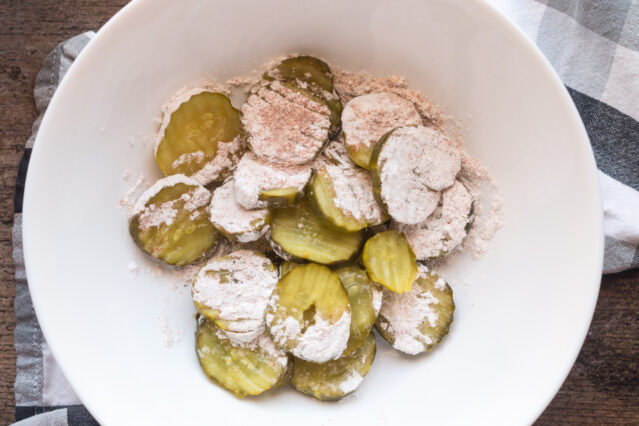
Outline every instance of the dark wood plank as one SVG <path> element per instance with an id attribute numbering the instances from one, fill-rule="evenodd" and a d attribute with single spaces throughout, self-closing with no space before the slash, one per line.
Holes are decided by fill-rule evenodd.
<path id="1" fill-rule="evenodd" d="M 128 2 L 124 0 L 5 0 L 0 3 L 0 177 L 2 184 L 0 191 L 0 283 L 0 371 L 0 425 L 14 422 L 14 400 L 13 385 L 15 377 L 15 354 L 13 346 L 13 332 L 15 325 L 14 300 L 14 271 L 12 259 L 11 230 L 13 219 L 13 196 L 17 167 L 25 142 L 30 133 L 32 123 L 36 117 L 33 95 L 35 78 L 46 56 L 59 41 L 87 30 L 99 28 L 111 16 Z"/>
<path id="2" fill-rule="evenodd" d="M 577 424 L 639 424 L 639 270 L 604 276 L 596 309 L 588 336 L 575 364 L 563 386 L 538 421 L 538 425 Z"/>
<path id="3" fill-rule="evenodd" d="M 111 16 L 125 4 L 126 0 L 5 0 L 0 6 L 0 177 L 2 184 L 0 191 L 0 279 L 3 284 L 0 288 L 0 425 L 13 422 L 13 384 L 15 376 L 15 355 L 13 347 L 13 330 L 15 325 L 13 267 L 11 252 L 12 201 L 17 164 L 35 116 L 32 94 L 36 75 L 46 55 L 59 41 L 84 31 L 98 28 Z M 639 424 L 639 270 L 605 277 L 591 330 L 577 361 L 564 385 L 536 424 L 544 425 L 596 423 L 623 424 Z"/>

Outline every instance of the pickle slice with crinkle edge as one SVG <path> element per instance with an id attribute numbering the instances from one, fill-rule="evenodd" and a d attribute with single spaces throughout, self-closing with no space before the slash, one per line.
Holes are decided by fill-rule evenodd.
<path id="1" fill-rule="evenodd" d="M 205 374 L 217 384 L 230 391 L 238 397 L 242 398 L 248 395 L 258 395 L 270 389 L 276 388 L 285 382 L 289 364 L 289 356 L 277 349 L 266 333 L 248 343 L 240 345 L 234 344 L 210 321 L 199 315 L 197 324 L 196 341 L 197 353 L 201 367 Z"/>
<path id="2" fill-rule="evenodd" d="M 330 139 L 338 135 L 341 126 L 342 104 L 340 99 L 334 88 L 333 80 L 333 76 L 329 66 L 323 61 L 317 58 L 310 56 L 298 56 L 285 59 L 271 70 L 265 73 L 264 78 L 268 80 L 276 79 L 288 87 L 301 93 L 308 98 L 324 104 L 328 107 L 331 113 L 330 117 L 331 127 L 329 131 Z"/>
<path id="3" fill-rule="evenodd" d="M 350 232 L 332 227 L 326 224 L 314 214 L 306 201 L 303 200 L 296 205 L 290 208 L 274 210 L 271 219 L 271 241 L 276 245 L 275 249 L 278 254 L 287 254 L 291 257 L 284 260 L 304 259 L 314 262 L 325 264 L 333 264 L 346 261 L 354 257 L 359 251 L 362 241 L 363 231 Z"/>
<path id="4" fill-rule="evenodd" d="M 172 265 L 180 266 L 204 260 L 214 251 L 219 235 L 209 220 L 207 206 L 211 197 L 209 191 L 194 180 L 182 175 L 174 175 L 158 181 L 143 193 L 135 203 L 129 223 L 129 230 L 133 239 L 140 248 L 150 255 Z"/>
<path id="5" fill-rule="evenodd" d="M 371 281 L 365 271 L 357 266 L 353 265 L 343 267 L 335 270 L 339 277 L 342 284 L 346 290 L 351 308 L 351 320 L 350 335 L 347 347 L 341 357 L 348 355 L 358 349 L 370 333 L 381 307 L 382 301 L 382 291 L 379 285 Z"/>
<path id="6" fill-rule="evenodd" d="M 378 233 L 369 239 L 364 246 L 362 257 L 366 270 L 370 278 L 374 281 L 381 284 L 390 290 L 399 293 L 409 292 L 417 274 L 417 266 L 416 257 L 411 248 L 404 234 L 393 230 Z"/>
<path id="7" fill-rule="evenodd" d="M 420 264 L 418 277 L 413 283 L 411 292 L 400 294 L 384 290 L 384 296 L 381 310 L 377 320 L 376 327 L 382 336 L 397 350 L 412 355 L 432 350 L 434 346 L 438 344 L 448 332 L 452 322 L 455 308 L 452 289 L 444 280 L 425 266 Z"/>
<path id="8" fill-rule="evenodd" d="M 225 94 L 206 91 L 200 89 L 186 94 L 173 103 L 180 105 L 174 110 L 169 107 L 166 111 L 155 153 L 156 159 L 164 175 L 184 174 L 192 177 L 203 185 L 224 180 L 231 173 L 238 161 L 244 148 L 241 135 L 242 129 L 239 111 L 234 108 Z"/>
<path id="9" fill-rule="evenodd" d="M 296 267 L 301 266 L 301 264 L 289 261 L 283 261 L 279 268 L 279 275 L 281 279 L 283 277 Z"/>
<path id="10" fill-rule="evenodd" d="M 348 297 L 337 275 L 325 266 L 314 264 L 306 264 L 294 268 L 279 280 L 272 294 L 266 309 L 265 321 L 267 330 L 277 346 L 299 358 L 314 362 L 325 362 L 339 357 L 346 347 L 350 332 L 351 311 Z"/>
<path id="11" fill-rule="evenodd" d="M 352 353 L 335 360 L 320 364 L 309 362 L 296 358 L 293 362 L 293 372 L 290 382 L 294 388 L 303 393 L 323 401 L 336 401 L 354 392 L 360 385 L 372 366 L 376 353 L 376 345 L 373 333 L 369 333 L 364 339 L 363 343 Z"/>

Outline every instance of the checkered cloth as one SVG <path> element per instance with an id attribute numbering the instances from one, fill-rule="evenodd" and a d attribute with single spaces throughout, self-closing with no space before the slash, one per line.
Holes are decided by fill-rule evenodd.
<path id="1" fill-rule="evenodd" d="M 639 2 L 631 0 L 489 0 L 492 4 L 516 22 L 541 49 L 562 78 L 580 113 L 590 137 L 599 169 L 605 213 L 605 273 L 615 272 L 639 266 Z M 22 198 L 29 157 L 42 116 L 58 84 L 72 62 L 94 34 L 86 33 L 60 43 L 47 58 L 36 82 L 35 99 L 40 116 L 35 123 L 20 164 L 15 199 L 14 242 L 14 257 L 16 268 L 16 316 L 15 345 L 17 356 L 17 375 L 15 385 L 16 419 L 20 425 L 78 425 L 97 424 L 82 405 L 58 368 L 44 340 L 36 319 L 27 286 L 22 248 Z"/>

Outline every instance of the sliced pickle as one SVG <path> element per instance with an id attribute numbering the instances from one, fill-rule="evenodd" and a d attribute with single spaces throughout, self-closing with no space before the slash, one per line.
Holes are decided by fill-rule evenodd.
<path id="1" fill-rule="evenodd" d="M 247 344 L 240 345 L 232 343 L 212 322 L 200 316 L 198 322 L 196 337 L 197 353 L 201 367 L 205 374 L 217 384 L 230 391 L 238 397 L 242 398 L 248 395 L 258 395 L 270 389 L 276 388 L 285 382 L 290 358 L 284 353 L 277 349 L 268 336 L 264 334 Z"/>
<path id="2" fill-rule="evenodd" d="M 302 201 L 293 207 L 284 209 L 275 209 L 271 221 L 271 239 L 278 254 L 287 254 L 292 257 L 284 256 L 285 260 L 304 259 L 314 262 L 325 264 L 333 264 L 350 260 L 359 252 L 363 237 L 363 231 L 350 232 L 327 225 L 314 214 L 306 201 Z"/>
<path id="3" fill-rule="evenodd" d="M 314 264 L 306 264 L 294 268 L 279 280 L 268 304 L 265 317 L 267 330 L 278 347 L 308 361 L 321 363 L 338 358 L 346 347 L 350 332 L 351 313 L 348 297 L 337 275 L 325 266 Z"/>
<path id="4" fill-rule="evenodd" d="M 289 261 L 284 261 L 280 266 L 279 270 L 279 274 L 280 278 L 284 277 L 287 274 L 292 270 L 297 267 L 301 265 L 301 264 Z"/>
<path id="5" fill-rule="evenodd" d="M 413 355 L 431 350 L 448 332 L 453 319 L 453 315 L 455 308 L 452 291 L 448 284 L 434 272 L 429 271 L 427 267 L 419 264 L 419 273 L 410 292 L 401 294 L 384 290 L 383 304 L 375 326 L 382 336 L 396 349 L 402 352 Z"/>
<path id="6" fill-rule="evenodd" d="M 270 220 L 270 212 L 266 209 L 261 209 L 247 210 L 235 201 L 234 194 L 234 181 L 231 179 L 225 183 L 214 191 L 209 210 L 210 220 L 216 228 L 229 239 L 244 243 L 255 241 L 264 235 L 268 229 L 268 224 Z"/>
<path id="7" fill-rule="evenodd" d="M 263 80 L 253 88 L 242 108 L 242 122 L 248 135 L 248 140 L 251 150 L 259 157 L 267 162 L 286 166 L 307 164 L 315 158 L 328 141 L 331 124 L 330 119 L 331 113 L 326 104 L 320 103 L 277 81 L 270 82 Z"/>
<path id="8" fill-rule="evenodd" d="M 375 190 L 375 194 L 393 219 L 400 223 L 412 225 L 424 222 L 438 206 L 441 196 L 440 191 L 452 186 L 461 167 L 461 152 L 443 134 L 433 129 L 421 126 L 406 126 L 395 129 L 383 136 L 376 145 L 371 160 Z"/>
<path id="9" fill-rule="evenodd" d="M 354 392 L 360 385 L 372 366 L 376 353 L 376 345 L 373 333 L 369 333 L 356 351 L 339 359 L 321 364 L 309 362 L 296 358 L 293 362 L 293 372 L 290 382 L 298 391 L 323 401 L 336 401 Z"/>
<path id="10" fill-rule="evenodd" d="M 267 78 L 272 78 L 285 81 L 290 80 L 294 81 L 298 80 L 308 84 L 317 86 L 323 90 L 330 92 L 334 91 L 333 78 L 332 73 L 329 66 L 325 62 L 310 56 L 298 56 L 285 59 L 266 74 Z"/>
<path id="11" fill-rule="evenodd" d="M 359 348 L 369 334 L 375 322 L 381 307 L 382 301 L 382 291 L 380 287 L 369 279 L 368 275 L 360 267 L 352 265 L 340 268 L 335 271 L 338 275 L 342 284 L 346 290 L 351 308 L 351 320 L 350 335 L 347 347 L 341 357 L 352 354 L 358 347 Z"/>
<path id="12" fill-rule="evenodd" d="M 259 200 L 264 202 L 271 208 L 285 208 L 293 205 L 303 194 L 303 189 L 301 192 L 298 188 L 292 187 L 260 191 L 259 196 Z"/>
<path id="13" fill-rule="evenodd" d="M 372 180 L 369 173 L 351 163 L 352 165 L 343 165 L 325 164 L 320 167 L 311 180 L 309 197 L 315 212 L 334 225 L 348 231 L 356 231 L 385 222 L 389 218 L 377 202 L 373 192 Z"/>
<path id="14" fill-rule="evenodd" d="M 411 286 L 417 275 L 417 265 L 416 258 L 404 234 L 391 230 L 379 233 L 369 239 L 364 246 L 362 258 L 367 272 L 370 278 L 374 281 L 383 285 L 388 289 L 398 293 L 403 293 L 411 290 Z"/>
<path id="15" fill-rule="evenodd" d="M 420 125 L 422 121 L 421 117 L 413 103 L 395 94 L 386 92 L 379 92 L 358 96 L 347 103 L 342 114 L 342 126 L 345 140 L 345 144 L 349 154 L 355 163 L 364 168 L 371 168 L 370 159 L 376 142 L 386 133 L 399 126 L 408 125 Z"/>
<path id="16" fill-rule="evenodd" d="M 220 182 L 232 172 L 244 148 L 241 135 L 242 128 L 239 111 L 234 108 L 225 94 L 198 90 L 186 94 L 176 102 L 179 106 L 175 110 L 167 109 L 155 153 L 156 159 L 164 175 L 184 174 L 193 178 L 204 185 L 214 182 Z"/>
<path id="17" fill-rule="evenodd" d="M 330 117 L 331 127 L 329 132 L 331 138 L 338 135 L 341 124 L 342 104 L 334 88 L 332 73 L 329 66 L 325 62 L 310 56 L 299 56 L 286 59 L 264 75 L 265 80 L 277 80 L 286 86 L 317 102 L 325 104 L 329 109 L 331 113 Z"/>
<path id="18" fill-rule="evenodd" d="M 393 228 L 405 234 L 417 258 L 421 260 L 433 259 L 445 256 L 461 244 L 467 234 L 469 226 L 473 219 L 473 198 L 462 182 L 457 181 L 454 185 L 443 191 L 441 203 L 429 217 L 422 224 L 414 225 L 392 224 Z"/>
<path id="19" fill-rule="evenodd" d="M 300 198 L 311 176 L 312 170 L 309 165 L 295 166 L 279 166 L 260 159 L 251 152 L 247 152 L 240 161 L 234 175 L 234 194 L 236 201 L 246 209 L 265 208 L 278 208 L 291 206 L 296 200 Z"/>
<path id="20" fill-rule="evenodd" d="M 196 181 L 183 175 L 174 175 L 159 180 L 142 194 L 135 204 L 129 222 L 129 230 L 133 239 L 140 248 L 150 255 L 172 265 L 180 266 L 204 260 L 214 251 L 219 235 L 209 220 L 207 206 L 211 197 L 210 193 Z"/>
<path id="21" fill-rule="evenodd" d="M 264 332 L 264 313 L 269 299 L 278 279 L 277 270 L 270 260 L 259 253 L 248 250 L 238 250 L 224 256 L 211 259 L 197 274 L 194 278 L 191 291 L 194 304 L 197 310 L 208 319 L 214 321 L 218 327 L 226 332 L 234 341 L 249 342 Z"/>

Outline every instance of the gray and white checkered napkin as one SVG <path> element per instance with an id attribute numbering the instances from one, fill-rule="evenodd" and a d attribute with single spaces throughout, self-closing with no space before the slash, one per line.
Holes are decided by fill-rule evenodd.
<path id="1" fill-rule="evenodd" d="M 562 78 L 580 113 L 590 137 L 600 173 L 605 215 L 605 273 L 616 272 L 639 266 L 639 0 L 488 0 L 496 7 L 516 22 L 540 48 Z M 72 62 L 94 33 L 86 33 L 63 42 L 49 55 L 37 79 L 34 97 L 40 116 L 33 126 L 33 135 L 29 138 L 20 167 L 15 198 L 14 245 L 14 258 L 16 266 L 16 318 L 15 345 L 17 354 L 16 401 L 16 419 L 20 425 L 80 425 L 96 423 L 79 401 L 59 370 L 43 338 L 34 313 L 27 286 L 22 249 L 22 197 L 28 161 L 41 118 L 58 84 Z"/>

